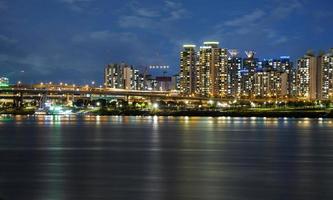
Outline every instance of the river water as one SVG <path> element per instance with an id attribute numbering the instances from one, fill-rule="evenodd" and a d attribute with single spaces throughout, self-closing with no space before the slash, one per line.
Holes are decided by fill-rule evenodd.
<path id="1" fill-rule="evenodd" d="M 206 117 L 129 117 L 113 116 L 109 117 L 95 116 L 0 116 L 0 200 L 24 199 L 49 200 L 74 199 L 127 199 L 135 200 L 182 199 L 238 199 L 333 199 L 333 120 L 327 119 L 250 118 Z"/>

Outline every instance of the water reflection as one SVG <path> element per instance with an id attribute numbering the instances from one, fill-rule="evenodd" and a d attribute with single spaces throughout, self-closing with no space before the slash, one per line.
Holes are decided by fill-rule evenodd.
<path id="1" fill-rule="evenodd" d="M 333 121 L 328 119 L 259 118 L 205 117 L 168 117 L 146 116 L 129 117 L 115 116 L 69 116 L 0 116 L 0 199 L 143 199 L 331 199 L 333 193 L 330 186 L 333 182 L 333 137 L 332 131 Z"/>

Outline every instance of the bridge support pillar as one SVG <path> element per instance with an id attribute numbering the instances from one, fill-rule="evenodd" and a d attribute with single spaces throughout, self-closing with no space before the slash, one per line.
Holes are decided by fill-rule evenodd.
<path id="1" fill-rule="evenodd" d="M 17 94 L 16 95 L 14 98 L 13 103 L 13 107 L 16 108 L 22 108 L 23 106 L 23 101 L 24 101 L 23 97 L 23 93 L 21 92 Z"/>
<path id="2" fill-rule="evenodd" d="M 66 94 L 66 105 L 72 105 L 72 104 L 74 101 L 74 94 L 70 95 L 71 94 Z"/>

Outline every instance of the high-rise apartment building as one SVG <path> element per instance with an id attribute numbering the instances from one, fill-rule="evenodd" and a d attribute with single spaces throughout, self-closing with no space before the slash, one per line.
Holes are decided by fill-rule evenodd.
<path id="1" fill-rule="evenodd" d="M 306 100 L 324 100 L 333 99 L 333 48 L 327 53 L 322 53 L 317 56 L 310 52 L 306 54 L 297 61 L 297 65 L 295 68 L 289 56 L 282 56 L 276 59 L 267 59 L 260 61 L 255 57 L 255 51 L 245 51 L 247 58 L 243 58 L 239 55 L 237 50 L 229 50 L 219 47 L 219 42 L 205 42 L 196 53 L 196 45 L 183 45 L 183 49 L 180 54 L 179 90 L 181 94 L 186 96 L 193 95 L 207 97 L 234 98 L 274 98 L 278 99 L 293 98 L 298 98 Z M 177 88 L 173 86 L 172 89 Z"/>
<path id="2" fill-rule="evenodd" d="M 261 94 L 261 97 L 266 97 L 285 98 L 291 95 L 290 94 L 289 90 L 290 91 L 292 80 L 292 62 L 290 62 L 290 58 L 287 56 L 283 56 L 278 59 L 266 59 L 260 62 L 260 70 L 263 70 L 267 76 L 268 81 L 267 82 L 267 91 L 265 91 L 265 94 Z M 256 86 L 258 87 L 257 83 Z M 258 94 L 255 95 L 258 96 Z"/>
<path id="3" fill-rule="evenodd" d="M 293 92 L 293 88 L 295 87 L 294 77 L 294 73 L 293 62 L 291 61 L 289 56 L 281 56 L 279 60 L 278 61 L 278 71 L 279 71 L 286 74 L 282 74 L 283 78 L 282 79 L 286 85 L 287 88 L 282 88 L 282 91 L 286 91 L 281 95 L 284 95 L 288 97 L 293 97 L 295 94 L 295 92 Z M 285 87 L 285 84 L 283 84 L 283 87 Z"/>
<path id="4" fill-rule="evenodd" d="M 254 92 L 253 96 L 256 98 L 265 98 L 268 96 L 269 92 L 269 72 L 264 71 L 261 69 L 262 70 L 258 70 L 255 75 Z"/>
<path id="5" fill-rule="evenodd" d="M 253 51 L 246 51 L 247 58 L 243 59 L 243 67 L 241 75 L 241 84 L 242 92 L 241 96 L 248 98 L 250 98 L 254 97 L 255 91 L 255 87 L 254 89 L 255 83 L 255 75 L 257 67 L 258 61 L 258 59 L 253 56 L 255 56 L 255 52 Z"/>
<path id="6" fill-rule="evenodd" d="M 318 56 L 318 68 L 321 72 L 320 74 L 321 78 L 320 83 L 321 90 L 320 91 L 320 95 L 321 99 L 326 100 L 332 99 L 333 97 L 333 49 L 330 49 L 328 53 L 324 54 Z"/>
<path id="7" fill-rule="evenodd" d="M 297 67 L 297 78 L 296 82 L 298 89 L 297 93 L 298 91 L 297 97 L 310 100 L 314 100 L 318 99 L 318 86 L 317 88 L 319 76 L 318 74 L 317 59 L 317 58 L 313 53 L 309 52 L 308 53 L 298 60 Z"/>
<path id="8" fill-rule="evenodd" d="M 287 73 L 285 72 L 279 72 L 279 71 L 262 68 L 257 70 L 254 76 L 255 83 L 254 86 L 254 91 L 255 91 L 253 95 L 254 98 L 284 98 L 287 94 Z"/>
<path id="9" fill-rule="evenodd" d="M 219 47 L 219 42 L 204 42 L 204 46 L 200 46 L 199 59 L 197 70 L 197 92 L 200 96 L 215 97 L 222 97 L 226 96 L 227 92 L 227 50 Z"/>
<path id="10" fill-rule="evenodd" d="M 138 71 L 133 68 L 133 66 L 123 63 L 119 64 L 110 64 L 105 68 L 104 79 L 104 83 L 105 87 L 107 87 L 117 89 L 130 89 L 134 90 L 138 88 L 137 79 L 139 78 L 138 73 Z"/>
<path id="11" fill-rule="evenodd" d="M 196 45 L 186 44 L 188 45 L 183 45 L 183 51 L 181 51 L 180 56 L 180 66 L 179 79 L 180 93 L 183 95 L 190 95 L 195 93 L 196 87 L 196 74 L 197 54 L 195 49 Z"/>
<path id="12" fill-rule="evenodd" d="M 227 92 L 226 96 L 236 98 L 240 96 L 241 92 L 241 75 L 242 63 L 242 59 L 243 58 L 239 57 L 239 53 L 237 50 L 233 49 L 228 51 L 229 53 L 228 61 L 227 66 L 227 82 L 226 80 L 227 86 Z"/>

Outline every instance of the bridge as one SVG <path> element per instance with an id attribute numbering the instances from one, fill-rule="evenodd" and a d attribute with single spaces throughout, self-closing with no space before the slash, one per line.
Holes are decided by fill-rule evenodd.
<path id="1" fill-rule="evenodd" d="M 52 99 L 66 100 L 89 99 L 94 99 L 119 98 L 124 99 L 128 101 L 132 98 L 141 98 L 146 99 L 151 101 L 162 100 L 185 101 L 208 101 L 212 98 L 198 97 L 188 97 L 179 95 L 177 92 L 169 91 L 148 91 L 134 90 L 118 89 L 104 88 L 85 86 L 74 86 L 52 85 L 43 85 L 39 84 L 37 85 L 14 85 L 7 87 L 0 88 L 0 99 L 6 100 L 12 100 L 15 106 L 20 107 L 23 105 L 24 100 L 33 100 L 40 101 L 45 98 Z"/>
<path id="2" fill-rule="evenodd" d="M 174 91 L 146 91 L 138 90 L 116 89 L 99 87 L 70 85 L 56 84 L 44 84 L 24 85 L 21 84 L 17 85 L 13 85 L 6 87 L 0 87 L 0 100 L 12 101 L 15 107 L 22 107 L 24 100 L 34 100 L 40 105 L 46 99 L 60 100 L 69 102 L 81 99 L 83 100 L 104 99 L 124 99 L 126 102 L 134 99 L 140 98 L 144 100 L 152 102 L 160 100 L 169 101 L 197 102 L 208 103 L 209 101 L 226 102 L 234 101 L 236 98 L 215 98 L 191 96 L 183 96 Z M 293 99 L 279 98 L 270 98 L 266 99 L 256 99 L 250 100 L 255 102 L 278 101 L 284 101 L 289 100 L 293 101 Z"/>

